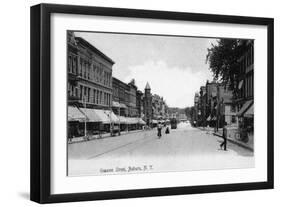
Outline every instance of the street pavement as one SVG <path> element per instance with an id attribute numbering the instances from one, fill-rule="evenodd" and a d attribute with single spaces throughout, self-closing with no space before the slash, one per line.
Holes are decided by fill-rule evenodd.
<path id="1" fill-rule="evenodd" d="M 199 170 L 224 169 L 230 169 L 249 168 L 254 167 L 254 154 L 250 151 L 234 144 L 228 142 L 228 147 L 227 151 L 221 150 L 219 146 L 223 139 L 201 130 L 192 127 L 187 123 L 180 123 L 177 129 L 170 130 L 170 134 L 165 134 L 163 129 L 161 140 L 157 136 L 157 130 L 155 129 L 144 131 L 134 132 L 124 135 L 78 143 L 68 144 L 68 176 L 95 175 L 113 174 L 128 173 L 161 172 L 176 171 Z"/>

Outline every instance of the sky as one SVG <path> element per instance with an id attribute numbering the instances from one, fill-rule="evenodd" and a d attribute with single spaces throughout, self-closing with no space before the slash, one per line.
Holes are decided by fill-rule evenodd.
<path id="1" fill-rule="evenodd" d="M 113 69 L 113 76 L 126 83 L 134 79 L 139 90 L 143 91 L 148 81 L 153 94 L 157 94 L 163 97 L 169 107 L 184 107 L 193 106 L 194 102 L 194 94 L 199 91 L 200 86 L 205 85 L 207 80 L 212 80 L 212 75 L 206 63 L 207 48 L 211 47 L 211 43 L 215 44 L 216 39 L 187 37 L 144 35 L 122 34 L 106 33 L 84 32 L 75 32 L 75 36 L 82 37 L 114 61 Z"/>

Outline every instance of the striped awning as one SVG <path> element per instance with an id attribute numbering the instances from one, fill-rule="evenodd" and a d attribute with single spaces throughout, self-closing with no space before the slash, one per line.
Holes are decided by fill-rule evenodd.
<path id="1" fill-rule="evenodd" d="M 81 111 L 88 117 L 88 121 L 91 122 L 102 122 L 107 121 L 107 118 L 103 116 L 100 116 L 98 112 L 99 110 L 100 112 L 100 110 L 85 108 L 80 108 Z"/>
<path id="2" fill-rule="evenodd" d="M 248 101 L 247 100 L 237 114 L 237 116 L 243 116 L 243 115 L 246 111 L 253 103 L 253 101 L 251 100 Z"/>
<path id="3" fill-rule="evenodd" d="M 120 102 L 120 107 L 123 108 L 127 108 L 127 106 L 125 104 L 121 103 Z"/>
<path id="4" fill-rule="evenodd" d="M 121 106 L 119 102 L 113 101 L 112 102 L 112 107 L 120 108 Z"/>
<path id="5" fill-rule="evenodd" d="M 146 123 L 140 118 L 138 118 L 138 124 L 145 125 Z"/>
<path id="6" fill-rule="evenodd" d="M 68 107 L 68 114 L 67 112 L 68 117 L 68 121 L 85 121 L 86 118 L 87 120 L 87 118 L 77 107 L 69 106 Z"/>
<path id="7" fill-rule="evenodd" d="M 249 107 L 248 110 L 245 112 L 244 117 L 246 117 L 250 118 L 254 117 L 254 105 L 255 104 L 251 105 L 250 109 Z"/>
<path id="8" fill-rule="evenodd" d="M 112 111 L 108 110 L 95 109 L 85 108 L 80 108 L 81 111 L 88 117 L 88 121 L 91 122 L 101 122 L 105 124 L 114 123 L 118 123 L 119 121 L 119 120 L 115 114 Z"/>
<path id="9" fill-rule="evenodd" d="M 102 112 L 99 113 L 102 113 L 106 115 L 107 117 L 107 122 L 104 123 L 119 123 L 119 119 L 118 118 L 112 111 L 108 110 L 98 110 Z"/>
<path id="10" fill-rule="evenodd" d="M 127 120 L 126 117 L 122 116 L 117 116 L 117 117 L 120 122 L 120 124 L 127 124 Z"/>
<path id="11" fill-rule="evenodd" d="M 127 119 L 127 124 L 138 124 L 139 121 L 138 118 L 129 117 L 125 118 Z"/>
<path id="12" fill-rule="evenodd" d="M 243 82 L 245 81 L 242 80 L 239 82 L 238 89 L 241 89 L 243 85 Z"/>

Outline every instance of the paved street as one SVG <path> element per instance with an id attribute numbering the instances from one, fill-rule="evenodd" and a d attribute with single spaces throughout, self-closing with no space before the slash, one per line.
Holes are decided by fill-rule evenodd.
<path id="1" fill-rule="evenodd" d="M 162 131 L 163 135 L 161 139 L 158 139 L 156 129 L 148 131 L 134 132 L 125 135 L 78 143 L 68 144 L 68 153 L 69 159 L 68 164 L 70 176 L 81 175 L 99 175 L 121 173 L 157 172 L 170 171 L 201 170 L 212 169 L 245 168 L 254 167 L 254 158 L 253 153 L 234 144 L 228 142 L 228 151 L 219 150 L 219 145 L 222 139 L 206 132 L 192 127 L 188 124 L 182 123 L 178 125 L 178 129 L 172 130 L 170 134 L 166 135 Z"/>

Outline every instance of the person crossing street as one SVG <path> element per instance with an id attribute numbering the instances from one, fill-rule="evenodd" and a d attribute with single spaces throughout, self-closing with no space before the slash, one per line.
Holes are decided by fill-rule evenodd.
<path id="1" fill-rule="evenodd" d="M 157 128 L 157 135 L 159 139 L 161 138 L 162 134 L 162 124 L 159 122 L 158 121 Z"/>

